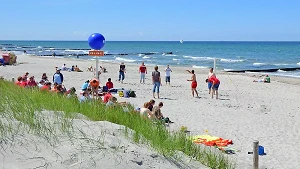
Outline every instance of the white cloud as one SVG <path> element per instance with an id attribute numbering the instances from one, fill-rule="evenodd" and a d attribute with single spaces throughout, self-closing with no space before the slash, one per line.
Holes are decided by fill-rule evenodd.
<path id="1" fill-rule="evenodd" d="M 73 35 L 76 36 L 88 36 L 88 32 L 84 31 L 73 31 Z"/>

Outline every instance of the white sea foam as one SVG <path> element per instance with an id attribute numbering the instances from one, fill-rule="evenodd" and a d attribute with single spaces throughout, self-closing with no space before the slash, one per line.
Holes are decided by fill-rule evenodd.
<path id="1" fill-rule="evenodd" d="M 285 71 L 280 69 L 276 72 L 287 72 Z"/>
<path id="2" fill-rule="evenodd" d="M 268 65 L 267 63 L 253 63 L 254 66 L 257 66 Z"/>
<path id="3" fill-rule="evenodd" d="M 150 58 L 149 56 L 145 55 L 143 58 L 145 59 Z"/>
<path id="4" fill-rule="evenodd" d="M 233 69 L 224 69 L 224 71 L 233 71 Z"/>
<path id="5" fill-rule="evenodd" d="M 300 62 L 296 63 L 299 65 L 300 65 Z"/>
<path id="6" fill-rule="evenodd" d="M 192 68 L 203 69 L 207 69 L 209 67 L 203 66 L 199 66 L 193 65 Z"/>
<path id="7" fill-rule="evenodd" d="M 243 62 L 245 60 L 239 59 L 241 60 L 228 59 L 220 59 L 221 62 L 233 62 L 231 63 L 238 62 Z"/>
<path id="8" fill-rule="evenodd" d="M 118 61 L 131 62 L 135 62 L 137 60 L 129 59 L 122 58 L 120 57 L 116 57 L 116 59 L 114 59 Z"/>
<path id="9" fill-rule="evenodd" d="M 175 61 L 179 61 L 180 59 L 173 58 L 172 60 Z"/>
<path id="10" fill-rule="evenodd" d="M 281 63 L 277 64 L 273 64 L 276 66 L 288 65 L 290 64 L 286 64 Z"/>
<path id="11" fill-rule="evenodd" d="M 146 54 L 138 54 L 138 56 L 144 56 Z"/>
<path id="12" fill-rule="evenodd" d="M 196 60 L 212 60 L 215 58 L 209 57 L 201 57 L 187 56 L 182 56 L 185 58 L 190 58 Z"/>

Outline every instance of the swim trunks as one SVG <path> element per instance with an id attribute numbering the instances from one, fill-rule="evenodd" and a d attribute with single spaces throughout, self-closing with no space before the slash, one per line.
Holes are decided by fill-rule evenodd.
<path id="1" fill-rule="evenodd" d="M 191 88 L 193 88 L 193 89 L 197 87 L 197 82 L 193 81 L 191 84 Z"/>

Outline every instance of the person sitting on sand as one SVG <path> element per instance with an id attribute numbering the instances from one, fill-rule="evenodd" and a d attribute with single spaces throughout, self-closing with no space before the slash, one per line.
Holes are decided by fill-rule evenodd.
<path id="1" fill-rule="evenodd" d="M 38 83 L 38 86 L 40 89 L 44 86 L 45 82 L 46 81 L 42 80 Z"/>
<path id="2" fill-rule="evenodd" d="M 16 79 L 18 80 L 14 83 L 19 86 L 20 86 L 20 85 L 22 81 L 22 77 L 20 76 Z"/>
<path id="3" fill-rule="evenodd" d="M 107 71 L 105 67 L 100 66 L 100 71 L 104 73 L 107 73 Z"/>
<path id="4" fill-rule="evenodd" d="M 152 112 L 154 115 L 155 119 L 160 120 L 166 123 L 170 123 L 171 122 L 168 117 L 164 117 L 162 113 L 161 112 L 161 108 L 163 107 L 163 103 L 161 102 L 157 105 L 159 106 L 154 106 Z"/>
<path id="5" fill-rule="evenodd" d="M 54 82 L 53 87 L 51 90 L 53 92 L 57 92 L 57 89 L 58 83 Z"/>
<path id="6" fill-rule="evenodd" d="M 103 100 L 104 101 L 102 102 L 107 103 L 110 98 L 113 97 L 111 93 L 109 92 L 108 92 L 104 95 Z"/>
<path id="7" fill-rule="evenodd" d="M 23 76 L 19 84 L 20 87 L 26 87 L 27 85 L 27 81 L 28 83 L 26 76 Z"/>
<path id="8" fill-rule="evenodd" d="M 151 112 L 153 109 L 154 104 L 155 106 L 155 100 L 151 99 L 149 102 L 149 106 L 147 107 Z"/>
<path id="9" fill-rule="evenodd" d="M 69 89 L 65 94 L 67 98 L 77 98 L 76 89 L 73 87 Z"/>
<path id="10" fill-rule="evenodd" d="M 217 76 L 212 76 L 208 79 L 206 79 L 207 82 L 211 82 L 212 84 L 212 93 L 211 91 L 212 99 L 214 94 L 215 92 L 216 98 L 217 100 L 218 98 L 218 89 L 220 84 L 220 80 L 215 77 Z"/>
<path id="11" fill-rule="evenodd" d="M 108 82 L 106 84 L 107 88 L 109 89 L 113 88 L 113 83 L 111 82 L 111 78 L 108 78 Z"/>
<path id="12" fill-rule="evenodd" d="M 46 74 L 47 73 L 43 73 L 41 79 L 45 81 L 48 81 L 48 78 Z"/>
<path id="13" fill-rule="evenodd" d="M 41 87 L 40 90 L 43 91 L 50 91 L 51 89 L 51 82 L 47 82 L 44 84 L 45 85 Z"/>
<path id="14" fill-rule="evenodd" d="M 88 80 L 86 81 L 85 82 L 82 86 L 81 89 L 82 91 L 86 91 L 88 89 L 89 83 L 91 81 Z"/>
<path id="15" fill-rule="evenodd" d="M 29 73 L 27 72 L 26 72 L 23 77 L 24 79 L 25 77 L 28 81 L 28 77 Z"/>
<path id="16" fill-rule="evenodd" d="M 87 71 L 92 72 L 93 72 L 93 69 L 92 64 L 88 69 L 87 67 Z"/>
<path id="17" fill-rule="evenodd" d="M 32 76 L 28 79 L 30 80 L 27 82 L 27 87 L 36 87 L 37 85 L 36 80 L 35 82 L 34 76 Z"/>
<path id="18" fill-rule="evenodd" d="M 150 104 L 150 102 L 145 102 L 142 108 L 140 108 L 140 114 L 143 118 L 144 117 L 151 119 L 154 117 L 152 113 L 148 108 Z"/>
<path id="19" fill-rule="evenodd" d="M 192 75 L 191 79 L 186 80 L 189 81 L 193 82 L 191 83 L 192 95 L 194 98 L 194 91 L 196 93 L 197 97 L 199 97 L 198 94 L 196 87 L 197 89 L 197 83 L 196 76 L 193 69 L 192 71 L 189 70 L 185 70 L 188 72 L 191 74 L 192 74 Z"/>
<path id="20" fill-rule="evenodd" d="M 80 103 L 81 102 L 91 101 L 92 99 L 90 96 L 88 91 L 84 91 L 80 97 L 78 98 Z"/>
<path id="21" fill-rule="evenodd" d="M 84 71 L 80 70 L 78 66 L 76 65 L 74 69 L 74 71 L 78 72 L 82 72 Z"/>
<path id="22" fill-rule="evenodd" d="M 63 66 L 61 68 L 62 71 L 68 71 L 68 67 L 67 69 L 66 64 L 63 64 Z"/>

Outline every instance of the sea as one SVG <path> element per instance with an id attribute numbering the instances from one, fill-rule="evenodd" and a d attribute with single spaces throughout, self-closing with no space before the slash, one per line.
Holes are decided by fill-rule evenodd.
<path id="1" fill-rule="evenodd" d="M 287 76 L 300 78 L 300 70 L 286 71 L 286 68 L 300 68 L 300 42 L 273 42 L 269 41 L 265 42 L 259 41 L 106 41 L 105 45 L 102 49 L 106 55 L 99 58 L 100 60 L 114 62 L 137 63 L 145 62 L 145 64 L 158 65 L 164 65 L 190 67 L 194 69 L 206 69 L 213 66 L 215 61 L 217 70 L 229 71 L 234 70 L 258 70 L 277 69 L 279 70 L 267 73 L 282 76 Z M 43 57 L 51 57 L 54 52 L 57 57 L 77 58 L 94 60 L 95 58 L 87 55 L 90 49 L 88 41 L 0 41 L 0 50 L 5 51 L 13 51 L 17 54 L 22 53 L 26 50 L 26 54 L 35 55 Z"/>

